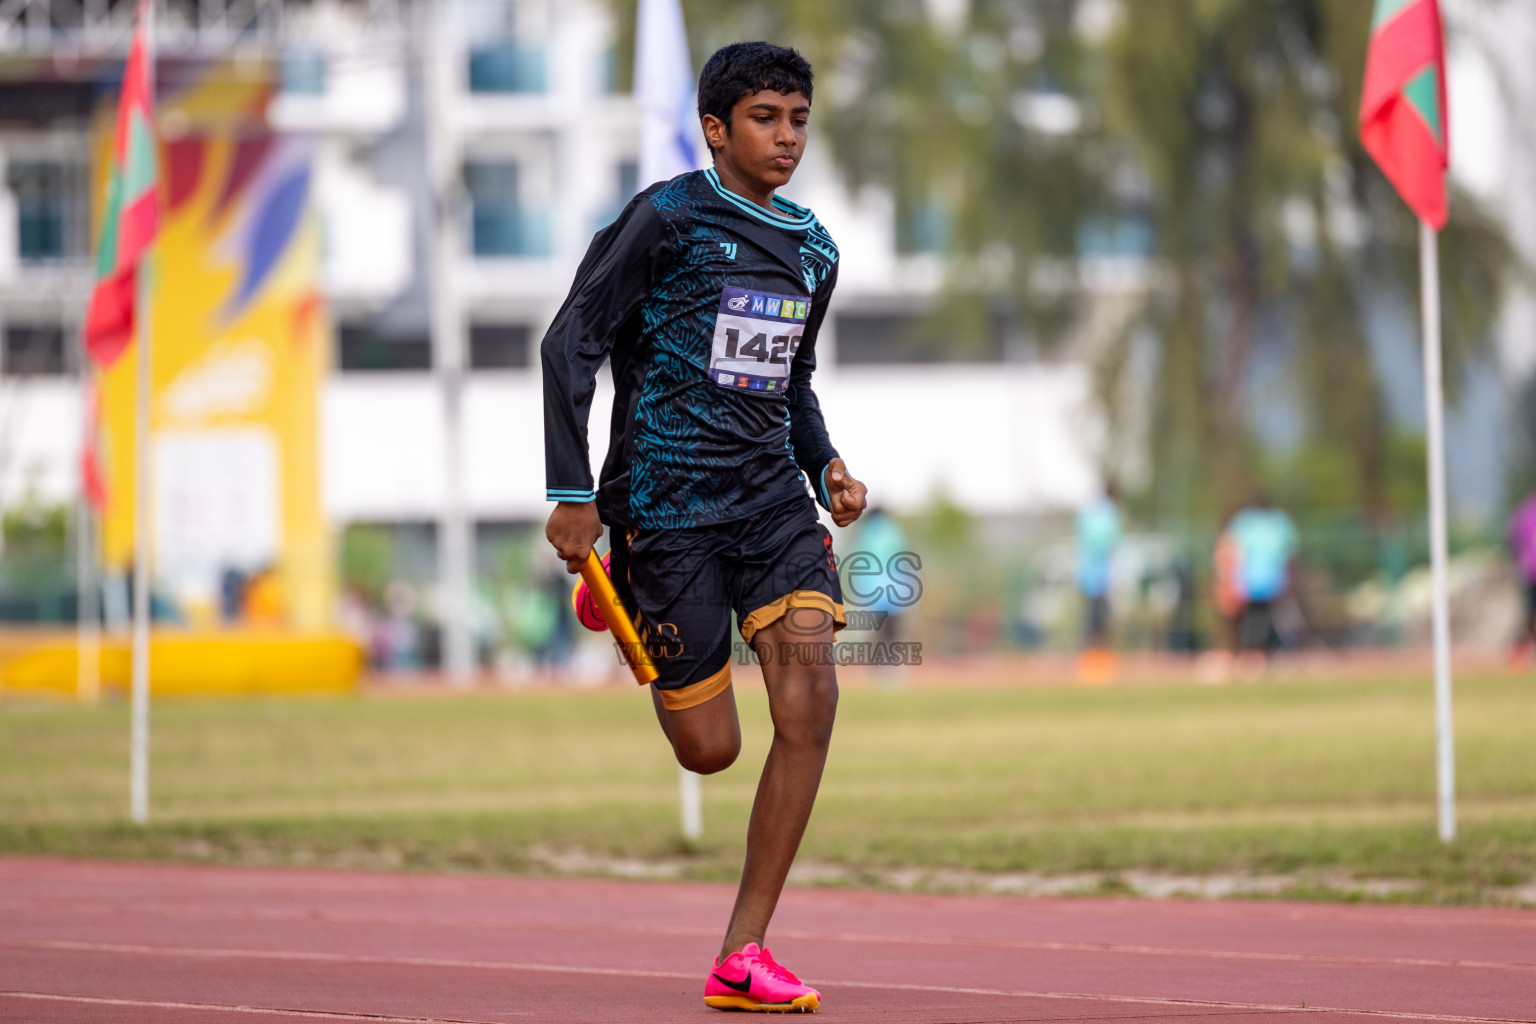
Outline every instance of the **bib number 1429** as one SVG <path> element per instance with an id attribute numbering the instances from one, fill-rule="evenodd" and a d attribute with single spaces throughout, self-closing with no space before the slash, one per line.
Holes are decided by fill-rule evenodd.
<path id="1" fill-rule="evenodd" d="M 712 342 L 709 377 L 719 387 L 767 394 L 781 394 L 787 387 L 791 364 L 803 338 L 805 324 L 810 312 L 809 299 L 728 286 L 723 289 Z"/>
<path id="2" fill-rule="evenodd" d="M 759 362 L 775 365 L 786 365 L 792 360 L 801 340 L 799 335 L 775 335 L 771 337 L 765 332 L 754 333 L 745 343 L 741 342 L 742 332 L 739 328 L 729 327 L 725 329 L 726 342 L 724 355 L 726 359 L 750 358 Z"/>

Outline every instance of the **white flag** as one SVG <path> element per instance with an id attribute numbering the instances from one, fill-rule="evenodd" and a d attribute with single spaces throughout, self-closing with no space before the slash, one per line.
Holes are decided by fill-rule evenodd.
<path id="1" fill-rule="evenodd" d="M 680 0 L 639 0 L 636 39 L 634 94 L 642 113 L 638 182 L 641 188 L 699 167 L 704 145 L 695 106 L 695 77 L 689 54 Z"/>

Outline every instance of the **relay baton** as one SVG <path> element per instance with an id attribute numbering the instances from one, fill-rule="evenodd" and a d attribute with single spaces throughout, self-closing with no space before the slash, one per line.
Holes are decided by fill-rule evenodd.
<path id="1" fill-rule="evenodd" d="M 580 572 L 588 587 L 593 602 L 619 644 L 638 684 L 644 686 L 656 681 L 659 676 L 653 660 L 641 640 L 595 550 L 589 555 Z"/>

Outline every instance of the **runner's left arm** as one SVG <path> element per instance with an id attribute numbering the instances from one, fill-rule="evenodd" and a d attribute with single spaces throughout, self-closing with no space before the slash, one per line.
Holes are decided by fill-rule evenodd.
<path id="1" fill-rule="evenodd" d="M 837 277 L 837 267 L 835 263 L 826 279 L 814 294 L 802 339 L 792 362 L 787 395 L 791 445 L 796 463 L 813 485 L 818 503 L 831 511 L 831 501 L 825 476 L 829 461 L 840 456 L 830 439 L 819 403 L 811 385 L 811 379 L 816 366 L 815 343 L 826 314 Z"/>

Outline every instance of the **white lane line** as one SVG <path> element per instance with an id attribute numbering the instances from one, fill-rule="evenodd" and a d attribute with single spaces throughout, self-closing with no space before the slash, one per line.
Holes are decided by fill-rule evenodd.
<path id="1" fill-rule="evenodd" d="M 1058 1000 L 1071 1000 L 1228 1010 L 1300 1013 L 1326 1013 L 1421 1021 L 1450 1022 L 1454 1024 L 1531 1024 L 1536 1018 L 1513 1018 L 1436 1014 L 1417 1011 L 1379 1010 L 1342 1007 L 1276 1004 L 1169 997 L 1116 995 L 978 988 L 974 987 L 846 981 L 816 983 L 830 990 L 832 986 L 905 991 L 933 992 Z"/>
<path id="2" fill-rule="evenodd" d="M 242 867 L 204 863 L 103 860 L 81 861 L 43 855 L 6 855 L 0 858 L 0 877 L 24 885 L 37 885 L 38 868 L 44 869 L 42 881 L 79 887 L 82 874 L 90 886 L 100 877 L 103 900 L 111 900 L 124 882 L 149 887 L 199 888 L 247 893 L 265 890 L 289 897 L 297 891 L 351 895 L 385 892 L 414 896 L 449 895 L 506 896 L 515 902 L 526 891 L 620 887 L 633 883 L 621 878 L 576 878 L 556 875 L 517 879 L 466 878 L 392 873 L 382 870 L 348 872 L 297 867 Z M 1011 900 L 1031 900 L 1058 913 L 1066 905 L 1074 915 L 1121 915 L 1124 903 L 1156 905 L 1169 916 L 1231 921 L 1235 904 L 1243 904 L 1243 912 L 1274 920 L 1356 924 L 1389 921 L 1429 928 L 1444 927 L 1446 917 L 1478 921 L 1488 927 L 1536 929 L 1536 916 L 1511 908 L 1421 906 L 1412 909 L 1390 904 L 1340 905 L 1231 900 L 1162 900 L 1150 897 L 1091 898 L 930 892 L 881 894 L 889 898 L 951 899 L 1004 906 Z M 785 900 L 808 896 L 820 902 L 869 895 L 855 891 L 790 887 Z M 692 895 L 712 883 L 683 881 L 670 884 Z M 606 894 L 589 901 L 605 902 Z"/>
<path id="3" fill-rule="evenodd" d="M 800 939 L 818 939 L 867 944 L 904 944 L 933 946 L 992 947 L 1029 951 L 1077 952 L 1242 960 L 1342 964 L 1356 966 L 1396 966 L 1502 970 L 1536 972 L 1536 963 L 1338 954 L 1293 953 L 1278 951 L 1244 951 L 1170 947 L 1130 944 L 999 939 L 975 939 L 966 937 L 910 936 L 855 933 L 798 932 L 775 928 L 776 935 Z"/>
<path id="4" fill-rule="evenodd" d="M 1536 963 L 1417 957 L 1201 949 L 1132 944 L 947 936 L 919 936 L 856 932 L 833 932 L 776 928 L 774 935 L 790 939 L 861 944 L 896 944 L 939 947 L 990 948 L 1036 952 L 1067 952 L 1352 965 L 1498 970 L 1536 973 Z M 156 916 L 199 919 L 292 921 L 528 930 L 575 932 L 592 930 L 594 926 L 548 921 L 509 922 L 495 919 L 262 909 L 227 911 L 214 908 L 169 908 L 148 904 L 123 904 L 114 909 Z M 645 935 L 716 936 L 719 929 L 691 926 L 603 924 L 602 931 Z M 107 909 L 84 901 L 51 902 L 38 900 L 0 899 L 0 907 L 72 910 L 87 913 Z"/>
<path id="5" fill-rule="evenodd" d="M 253 959 L 382 965 L 460 968 L 626 977 L 697 980 L 698 975 L 694 973 L 617 968 L 424 957 L 407 957 L 277 950 L 252 950 L 148 946 L 138 944 L 81 942 L 65 940 L 0 941 L 0 947 L 5 947 L 76 952 L 91 952 L 215 959 Z"/>
<path id="6" fill-rule="evenodd" d="M 418 966 L 622 977 L 696 980 L 696 973 L 529 963 L 286 951 L 163 947 L 116 943 L 93 943 L 56 940 L 30 941 L 0 942 L 0 946 L 79 952 L 93 952 L 214 959 L 258 959 L 284 961 L 310 961 L 397 966 Z M 814 979 L 819 986 L 1036 999 L 1256 1011 L 1318 1012 L 1461 1024 L 1533 1024 L 1536 1018 L 1512 1018 L 1428 1013 L 1419 1011 L 1381 1010 L 1341 1007 L 1309 1006 L 1151 996 L 1136 996 L 959 986 Z"/>
<path id="7" fill-rule="evenodd" d="M 0 990 L 0 998 L 154 1009 L 210 1011 L 312 1019 L 373 1022 L 377 1024 L 493 1024 L 456 1018 L 422 1017 L 408 1017 L 335 1011 L 291 1009 L 232 1004 L 162 1000 L 145 1000 Z"/>

